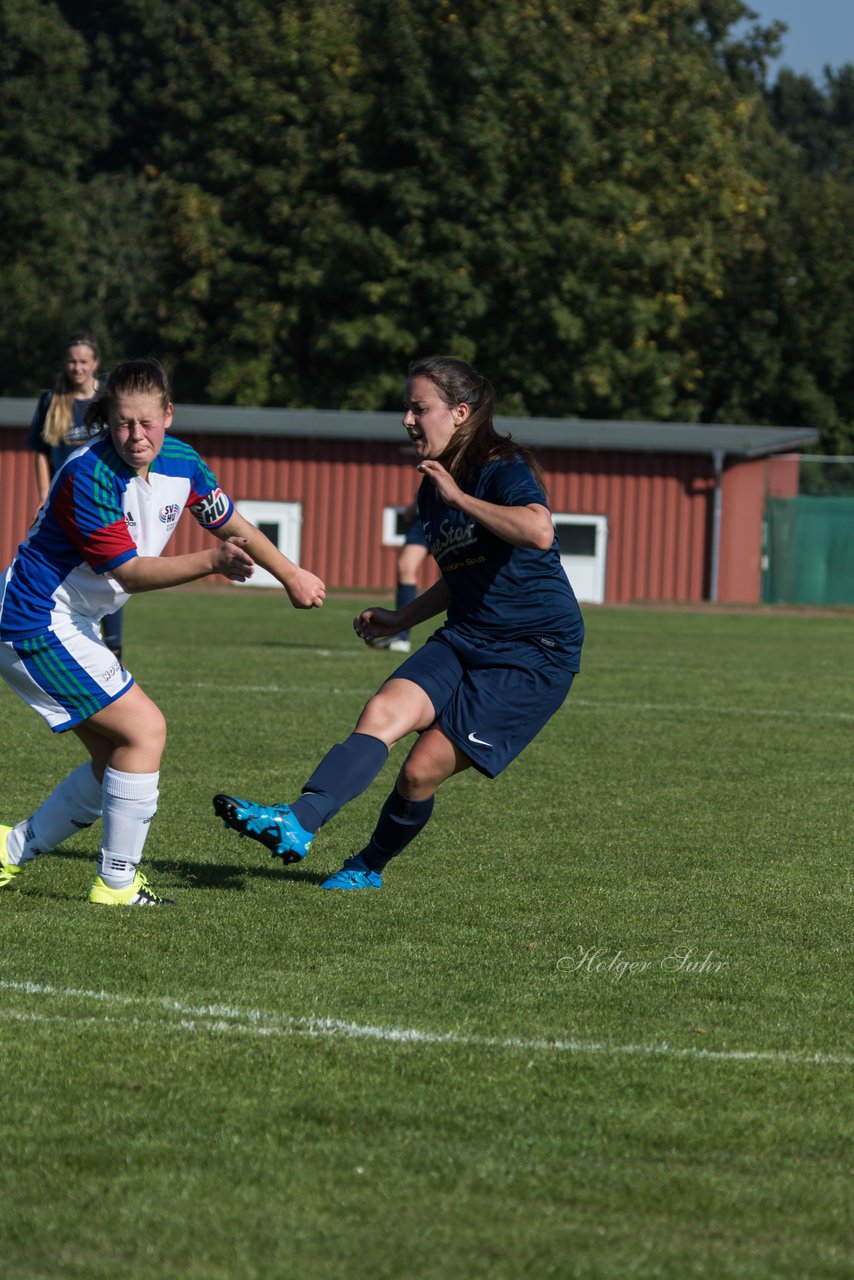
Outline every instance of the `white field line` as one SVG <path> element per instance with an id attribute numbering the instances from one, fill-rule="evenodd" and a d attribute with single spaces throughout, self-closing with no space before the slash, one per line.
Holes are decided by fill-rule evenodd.
<path id="1" fill-rule="evenodd" d="M 462 1033 L 364 1025 L 333 1018 L 274 1015 L 257 1010 L 218 1005 L 194 1007 L 169 998 L 127 996 L 120 993 L 54 987 L 37 983 L 0 980 L 0 989 L 33 997 L 55 998 L 131 1010 L 143 1006 L 170 1016 L 171 1022 L 153 1017 L 115 1017 L 109 1014 L 52 1015 L 37 1009 L 0 1009 L 0 1018 L 22 1022 L 116 1023 L 122 1025 L 162 1027 L 191 1033 L 232 1032 L 262 1036 L 287 1036 L 298 1035 L 409 1044 L 608 1056 L 624 1055 L 655 1056 L 727 1062 L 758 1062 L 801 1067 L 854 1065 L 854 1055 L 766 1050 L 712 1050 L 676 1047 L 663 1043 L 619 1045 L 570 1039 L 506 1038 Z"/>
<path id="2" fill-rule="evenodd" d="M 627 712 L 725 715 L 775 719 L 824 720 L 854 722 L 854 712 L 827 710 L 800 710 L 796 708 L 758 708 L 747 706 L 698 705 L 687 703 L 660 703 L 587 699 L 571 694 L 563 709 L 570 711 L 574 708 Z M 247 694 L 288 695 L 296 693 L 352 695 L 365 696 L 366 685 L 352 688 L 307 685 L 291 686 L 279 684 L 241 685 L 229 683 L 229 691 Z M 163 689 L 169 688 L 221 692 L 222 685 L 215 682 L 173 682 L 156 680 L 149 683 Z"/>

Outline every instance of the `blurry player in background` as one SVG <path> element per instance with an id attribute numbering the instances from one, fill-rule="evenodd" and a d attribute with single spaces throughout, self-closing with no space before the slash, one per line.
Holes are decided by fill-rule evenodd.
<path id="1" fill-rule="evenodd" d="M 99 621 L 134 593 L 170 587 L 220 573 L 234 582 L 247 580 L 256 561 L 279 580 L 296 608 L 320 607 L 325 596 L 322 581 L 285 558 L 263 534 L 238 513 L 202 459 L 189 445 L 166 435 L 174 413 L 165 371 L 152 359 L 119 364 L 87 412 L 87 422 L 103 430 L 88 446 L 75 453 L 57 473 L 44 506 L 11 565 L 0 578 L 0 676 L 56 732 L 72 731 L 91 757 L 61 782 L 32 815 L 14 827 L 0 826 L 0 887 L 10 885 L 37 854 L 51 850 L 75 832 L 103 818 L 98 873 L 89 891 L 89 902 L 104 905 L 163 905 L 138 869 L 150 822 L 157 808 L 160 761 L 166 738 L 165 717 L 100 638 Z M 160 557 L 185 506 L 220 542 L 213 549 L 171 557 Z"/>
<path id="2" fill-rule="evenodd" d="M 100 432 L 100 425 L 89 426 L 84 416 L 104 384 L 97 377 L 100 359 L 98 342 L 90 331 L 77 331 L 68 335 L 63 345 L 61 371 L 57 376 L 53 389 L 42 393 L 31 421 L 27 436 L 27 446 L 34 452 L 34 467 L 39 507 L 44 503 L 53 477 L 72 453 Z M 121 658 L 123 623 L 122 613 L 121 609 L 103 617 L 101 627 L 105 642 L 117 658 Z"/>
<path id="3" fill-rule="evenodd" d="M 415 599 L 418 593 L 417 581 L 420 568 L 429 553 L 426 536 L 417 511 L 417 502 L 413 501 L 404 511 L 403 518 L 407 527 L 404 543 L 398 555 L 395 609 L 400 611 Z M 412 649 L 408 627 L 394 636 L 382 636 L 371 642 L 371 647 L 407 653 Z"/>
<path id="4" fill-rule="evenodd" d="M 494 778 L 525 748 L 564 702 L 579 666 L 584 622 L 560 560 L 557 539 L 536 463 L 526 450 L 494 431 L 492 387 L 486 379 L 462 361 L 441 357 L 415 362 L 408 371 L 403 422 L 419 460 L 418 513 L 442 578 L 402 609 L 367 608 L 354 619 L 355 631 L 368 645 L 446 612 L 444 624 L 398 668 L 367 703 L 351 735 L 326 754 L 293 804 L 260 805 L 221 793 L 214 798 L 214 809 L 228 827 L 259 841 L 287 863 L 306 855 L 315 832 L 371 783 L 385 764 L 390 747 L 412 732 L 419 735 L 406 758 L 369 842 L 324 883 L 324 888 L 351 890 L 381 888 L 383 868 L 413 840 L 431 818 L 436 790 L 448 778 L 472 767 Z"/>

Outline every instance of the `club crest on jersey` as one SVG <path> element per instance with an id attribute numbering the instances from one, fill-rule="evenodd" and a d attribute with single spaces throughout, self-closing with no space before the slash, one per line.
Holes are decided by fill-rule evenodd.
<path id="1" fill-rule="evenodd" d="M 201 525 L 208 527 L 214 527 L 222 522 L 227 517 L 230 506 L 230 501 L 220 488 L 216 488 L 190 507 L 192 514 Z"/>
<path id="2" fill-rule="evenodd" d="M 176 523 L 180 515 L 181 511 L 180 506 L 174 503 L 168 503 L 159 511 L 159 520 L 163 523 L 170 527 Z"/>

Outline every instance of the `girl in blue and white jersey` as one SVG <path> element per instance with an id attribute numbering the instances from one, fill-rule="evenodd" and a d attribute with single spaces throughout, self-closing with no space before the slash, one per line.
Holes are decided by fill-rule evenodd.
<path id="1" fill-rule="evenodd" d="M 320 607 L 324 598 L 324 583 L 283 556 L 263 534 L 238 513 L 201 457 L 188 445 L 166 434 L 174 416 L 166 373 L 154 359 L 119 364 L 87 412 L 87 424 L 104 428 L 90 444 L 74 452 L 54 477 L 47 499 L 11 565 L 0 577 L 0 677 L 57 732 L 73 731 L 91 758 L 62 781 L 32 815 L 14 827 L 0 826 L 0 887 L 12 884 L 37 854 L 51 850 L 76 831 L 102 817 L 102 838 L 97 872 L 88 901 L 105 905 L 161 905 L 165 900 L 155 894 L 138 868 L 148 830 L 157 806 L 159 770 L 167 730 L 164 715 L 102 641 L 98 624 L 134 593 L 179 585 L 219 573 L 234 581 L 246 581 L 257 562 L 278 578 L 296 608 Z M 214 548 L 172 557 L 161 557 L 185 506 L 219 542 Z"/>

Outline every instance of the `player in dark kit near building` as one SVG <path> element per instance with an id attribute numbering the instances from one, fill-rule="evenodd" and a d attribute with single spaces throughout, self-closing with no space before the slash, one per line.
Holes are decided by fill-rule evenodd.
<path id="1" fill-rule="evenodd" d="M 27 445 L 34 453 L 35 475 L 39 506 L 46 500 L 52 478 L 72 454 L 101 431 L 100 425 L 91 426 L 86 420 L 86 413 L 103 386 L 97 376 L 100 359 L 98 342 L 89 331 L 81 330 L 69 334 L 63 345 L 63 367 L 52 390 L 42 392 L 28 430 Z M 120 609 L 103 617 L 101 627 L 105 644 L 120 659 L 122 651 L 123 617 Z"/>
<path id="2" fill-rule="evenodd" d="M 417 578 L 420 567 L 429 554 L 426 537 L 418 513 L 417 504 L 414 500 L 402 515 L 407 527 L 404 542 L 398 557 L 395 608 L 398 612 L 415 599 L 418 593 Z M 394 636 L 382 636 L 371 642 L 371 647 L 396 652 L 409 653 L 412 647 L 408 629 Z"/>
<path id="3" fill-rule="evenodd" d="M 431 817 L 436 789 L 448 778 L 472 767 L 494 778 L 525 748 L 564 702 L 579 666 L 584 622 L 559 558 L 557 539 L 536 464 L 528 452 L 494 431 L 492 386 L 485 378 L 459 359 L 436 357 L 415 362 L 408 371 L 403 422 L 415 450 L 423 478 L 417 496 L 419 516 L 442 578 L 402 609 L 365 608 L 354 620 L 355 632 L 368 644 L 447 612 L 445 623 L 400 666 L 365 706 L 351 735 L 327 752 L 293 804 L 261 805 L 222 793 L 214 798 L 214 809 L 228 827 L 259 841 L 288 864 L 306 856 L 316 831 L 369 786 L 385 764 L 390 748 L 413 731 L 419 735 L 404 762 L 368 843 L 323 884 L 324 889 L 380 889 L 382 869 L 416 837 Z"/>
<path id="4" fill-rule="evenodd" d="M 287 560 L 259 530 L 238 513 L 203 460 L 189 445 L 166 434 L 174 417 L 168 380 L 156 360 L 136 360 L 119 364 L 87 412 L 88 425 L 101 427 L 95 439 L 69 459 L 51 485 L 49 496 L 10 567 L 0 577 L 0 675 L 23 701 L 40 714 L 54 732 L 74 732 L 90 758 L 71 772 L 29 817 L 11 827 L 0 824 L 0 888 L 14 884 L 34 858 L 102 817 L 101 850 L 88 902 L 108 906 L 159 906 L 168 901 L 155 894 L 138 868 L 149 827 L 157 807 L 160 763 L 167 732 L 163 714 L 106 646 L 99 632 L 99 621 L 134 593 L 175 586 L 219 573 L 236 582 L 249 579 L 257 561 L 280 581 L 295 608 L 321 606 L 326 589 L 316 576 Z M 213 548 L 174 556 L 161 555 L 185 506 L 219 542 Z"/>

